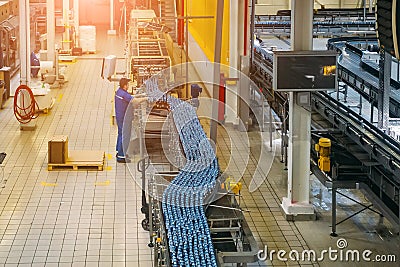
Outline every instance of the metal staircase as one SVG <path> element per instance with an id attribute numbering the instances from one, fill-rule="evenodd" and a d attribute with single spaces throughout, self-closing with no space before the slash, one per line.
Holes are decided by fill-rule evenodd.
<path id="1" fill-rule="evenodd" d="M 160 6 L 161 18 L 161 23 L 172 29 L 171 33 L 170 31 L 169 33 L 173 41 L 176 42 L 177 32 L 176 34 L 177 28 L 177 19 L 173 19 L 177 17 L 176 0 L 160 0 Z"/>

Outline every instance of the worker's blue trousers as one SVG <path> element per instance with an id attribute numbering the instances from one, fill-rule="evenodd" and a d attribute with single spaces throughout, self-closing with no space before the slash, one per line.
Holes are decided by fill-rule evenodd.
<path id="1" fill-rule="evenodd" d="M 116 147 L 117 153 L 117 158 L 125 158 L 126 151 L 128 150 L 131 135 L 132 121 L 127 118 L 126 121 L 117 118 L 118 132 Z"/>

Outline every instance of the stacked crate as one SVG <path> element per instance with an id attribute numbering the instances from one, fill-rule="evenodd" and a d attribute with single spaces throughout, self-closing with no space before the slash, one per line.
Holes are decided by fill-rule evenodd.
<path id="1" fill-rule="evenodd" d="M 87 53 L 95 53 L 96 51 L 96 27 L 94 26 L 84 25 L 86 26 L 80 26 L 79 29 L 79 37 L 80 35 L 79 42 L 80 40 L 79 45 L 82 49 L 82 52 Z"/>

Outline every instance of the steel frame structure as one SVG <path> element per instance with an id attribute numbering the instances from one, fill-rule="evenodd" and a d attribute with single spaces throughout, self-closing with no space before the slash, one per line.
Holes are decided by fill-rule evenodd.
<path id="1" fill-rule="evenodd" d="M 158 24 L 158 21 L 153 10 L 132 10 L 131 12 L 129 28 L 127 39 L 128 50 L 127 65 L 128 74 L 132 79 L 137 81 L 137 87 L 141 86 L 145 80 L 164 69 L 171 67 L 171 59 L 168 53 L 165 35 L 165 28 Z"/>
<path id="2" fill-rule="evenodd" d="M 365 15 L 365 19 L 362 14 L 344 14 L 340 15 L 326 14 L 314 14 L 313 31 L 315 36 L 330 36 L 328 37 L 337 36 L 348 35 L 348 34 L 364 36 L 368 35 L 375 36 L 375 17 L 373 13 Z M 290 36 L 291 26 L 291 15 L 255 15 L 255 33 L 261 36 L 273 36 L 286 37 Z"/>
<path id="3" fill-rule="evenodd" d="M 364 43 L 373 43 L 374 40 L 369 39 L 347 38 L 340 38 L 334 39 L 328 42 L 328 48 L 332 50 L 342 51 L 344 45 L 349 55 L 344 58 L 343 54 L 339 56 L 337 67 L 339 81 L 341 81 L 355 90 L 373 106 L 378 107 L 378 103 L 380 91 L 379 76 L 379 71 L 374 69 L 374 67 L 361 59 L 362 51 L 353 45 L 346 43 L 350 41 Z M 391 80 L 391 92 L 389 100 L 389 105 L 390 115 L 393 117 L 400 117 L 400 95 L 396 90 L 399 85 L 397 81 Z M 357 65 L 362 65 L 362 70 L 361 68 Z"/>
<path id="4" fill-rule="evenodd" d="M 312 122 L 314 126 L 320 120 L 326 121 L 330 128 L 328 132 L 337 132 L 339 136 L 345 137 L 338 140 L 347 150 L 347 155 L 355 155 L 356 162 L 354 166 L 338 166 L 330 177 L 319 170 L 316 164 L 311 162 L 313 172 L 318 176 L 323 183 L 333 189 L 334 206 L 336 202 L 336 193 L 338 188 L 359 188 L 388 220 L 395 225 L 400 225 L 400 148 L 399 143 L 387 135 L 358 114 L 325 93 L 313 93 L 312 98 L 312 108 L 320 117 L 313 116 Z M 272 53 L 266 53 L 256 49 L 252 64 L 253 64 L 251 77 L 260 87 L 277 114 L 279 114 L 285 128 L 287 99 L 287 95 L 272 91 Z M 365 80 L 354 73 L 350 76 L 353 81 L 346 83 L 357 91 L 357 87 L 363 88 L 363 93 L 367 89 Z M 347 80 L 344 68 L 338 61 L 338 79 Z M 336 227 L 336 205 L 332 210 L 333 225 Z M 285 131 L 282 131 L 282 140 L 285 144 Z M 378 91 L 378 81 L 372 86 Z M 336 234 L 336 228 L 334 228 L 332 234 Z M 390 104 L 394 105 L 392 97 Z M 366 91 L 373 93 L 372 89 Z M 368 94 L 369 99 L 373 98 Z"/>

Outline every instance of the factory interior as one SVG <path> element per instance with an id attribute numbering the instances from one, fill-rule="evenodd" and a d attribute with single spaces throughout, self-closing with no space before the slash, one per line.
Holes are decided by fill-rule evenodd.
<path id="1" fill-rule="evenodd" d="M 49 0 L 0 0 L 0 119 L 3 129 L 0 134 L 0 266 L 75 266 L 179 267 L 312 266 L 330 267 L 337 266 L 400 266 L 400 45 L 397 12 L 400 8 L 395 0 Z"/>

